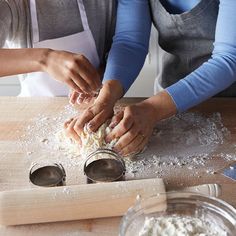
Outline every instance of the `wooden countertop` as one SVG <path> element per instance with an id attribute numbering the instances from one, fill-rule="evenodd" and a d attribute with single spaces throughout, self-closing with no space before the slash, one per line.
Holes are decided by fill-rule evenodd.
<path id="1" fill-rule="evenodd" d="M 17 146 L 18 141 L 24 133 L 28 125 L 32 125 L 32 119 L 40 113 L 46 116 L 55 116 L 59 111 L 63 110 L 68 101 L 66 98 L 28 98 L 6 97 L 1 97 L 0 102 L 0 190 L 26 188 L 30 186 L 28 180 L 28 167 L 29 157 L 26 157 L 26 153 Z M 78 235 L 89 236 L 112 236 L 118 235 L 120 218 L 111 218 L 107 219 L 99 219 L 80 221 L 34 225 L 28 226 L 0 227 L 0 234 L 5 236 L 12 235 L 16 236 L 20 235 L 24 236 L 31 235 L 49 235 L 74 236 Z M 200 179 L 193 175 L 186 178 L 184 167 L 180 171 L 163 178 L 167 185 L 167 190 L 178 189 L 179 187 L 197 185 L 207 183 L 219 183 L 222 187 L 222 194 L 221 198 L 236 207 L 236 182 L 219 174 L 210 175 L 203 171 Z M 192 110 L 197 111 L 207 116 L 215 112 L 220 112 L 224 126 L 231 132 L 231 139 L 232 145 L 236 143 L 236 99 L 232 98 L 213 98 Z M 218 168 L 225 166 L 225 161 L 220 159 L 212 159 L 209 164 Z M 138 98 L 124 99 L 120 102 L 122 105 L 129 104 L 142 100 Z M 151 172 L 144 177 L 146 178 L 154 176 Z"/>

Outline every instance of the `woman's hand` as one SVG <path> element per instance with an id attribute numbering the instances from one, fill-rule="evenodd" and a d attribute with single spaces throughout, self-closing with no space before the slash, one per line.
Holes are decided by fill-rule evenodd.
<path id="1" fill-rule="evenodd" d="M 88 60 L 85 56 L 64 51 L 49 50 L 45 54 L 44 59 L 41 60 L 42 69 L 49 74 L 55 79 L 68 85 L 70 88 L 79 93 L 89 94 L 96 91 L 100 88 L 101 84 L 100 76 L 98 72 Z"/>
<path id="2" fill-rule="evenodd" d="M 112 118 L 111 124 L 111 128 L 114 128 L 110 134 L 106 137 L 106 141 L 109 142 L 114 139 L 119 139 L 115 146 L 114 145 L 114 150 L 118 152 L 123 156 L 125 156 L 138 153 L 143 150 L 149 139 L 152 133 L 153 129 L 157 122 L 163 119 L 171 116 L 176 113 L 176 107 L 172 100 L 172 99 L 166 91 L 163 91 L 158 94 L 137 104 L 125 107 L 124 111 L 120 112 Z"/>
<path id="3" fill-rule="evenodd" d="M 116 102 L 122 95 L 123 93 L 123 89 L 119 81 L 118 81 L 110 80 L 112 81 L 107 81 L 103 86 L 99 93 L 98 97 L 95 99 L 94 103 L 83 111 L 82 115 L 79 116 L 74 118 L 67 122 L 65 126 L 67 134 L 77 141 L 81 132 L 82 132 L 85 125 L 86 124 L 88 124 L 88 128 L 93 132 L 94 132 L 104 123 L 113 116 L 113 109 Z"/>
<path id="4" fill-rule="evenodd" d="M 113 117 L 111 122 L 110 127 L 114 129 L 112 131 L 106 138 L 106 142 L 110 142 L 114 139 L 119 139 L 115 146 L 114 145 L 114 150 L 118 152 L 123 156 L 131 154 L 137 153 L 143 150 L 149 139 L 152 133 L 153 129 L 156 124 L 155 115 L 155 110 L 150 106 L 145 105 L 147 104 L 137 103 L 139 104 L 132 105 L 125 107 L 123 111 L 119 112 L 118 114 Z"/>

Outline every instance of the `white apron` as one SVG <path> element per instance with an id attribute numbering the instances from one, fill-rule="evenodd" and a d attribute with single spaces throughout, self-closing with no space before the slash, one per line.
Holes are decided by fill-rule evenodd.
<path id="1" fill-rule="evenodd" d="M 83 32 L 77 33 L 69 36 L 53 39 L 43 41 L 39 41 L 39 32 L 37 14 L 36 8 L 36 4 L 35 0 L 30 0 L 30 4 L 32 27 L 32 42 L 33 48 L 50 48 L 56 50 L 61 50 L 68 51 L 74 53 L 83 54 L 90 61 L 93 66 L 97 68 L 99 65 L 99 59 L 96 47 L 95 42 L 90 29 L 88 23 L 87 17 L 83 3 L 83 0 L 77 0 L 78 5 L 84 30 Z M 46 73 L 42 72 L 33 72 L 35 73 L 30 73 L 20 78 L 21 86 L 21 92 L 19 96 L 25 97 L 34 96 L 45 96 L 49 97 L 60 96 L 68 96 L 69 92 L 69 89 L 67 85 L 52 78 Z"/>

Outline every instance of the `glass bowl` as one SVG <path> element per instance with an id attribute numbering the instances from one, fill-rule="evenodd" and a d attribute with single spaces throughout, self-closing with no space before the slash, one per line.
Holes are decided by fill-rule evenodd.
<path id="1" fill-rule="evenodd" d="M 211 227 L 219 228 L 219 232 L 224 232 L 224 234 L 220 234 L 218 235 L 236 236 L 236 209 L 227 203 L 219 199 L 196 193 L 182 192 L 168 192 L 166 193 L 162 193 L 145 199 L 139 198 L 134 206 L 129 209 L 122 219 L 120 226 L 120 236 L 138 236 L 144 225 L 145 219 L 151 217 L 157 218 L 162 217 L 175 216 L 173 215 L 188 217 L 194 217 L 200 219 Z"/>

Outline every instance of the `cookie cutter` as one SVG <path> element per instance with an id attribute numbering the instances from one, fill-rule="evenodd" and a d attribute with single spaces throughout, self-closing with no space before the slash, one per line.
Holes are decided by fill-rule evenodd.
<path id="1" fill-rule="evenodd" d="M 64 167 L 60 164 L 55 163 L 47 165 L 35 163 L 31 168 L 29 174 L 29 179 L 32 184 L 39 186 L 46 187 L 50 187 L 61 186 L 65 185 L 66 175 L 66 173 Z"/>
<path id="2" fill-rule="evenodd" d="M 125 180 L 125 174 L 126 170 L 125 163 L 120 155 L 111 149 L 101 148 L 93 152 L 88 155 L 85 162 L 84 167 L 84 174 L 86 175 L 87 179 L 87 183 L 95 183 L 121 181 Z"/>

